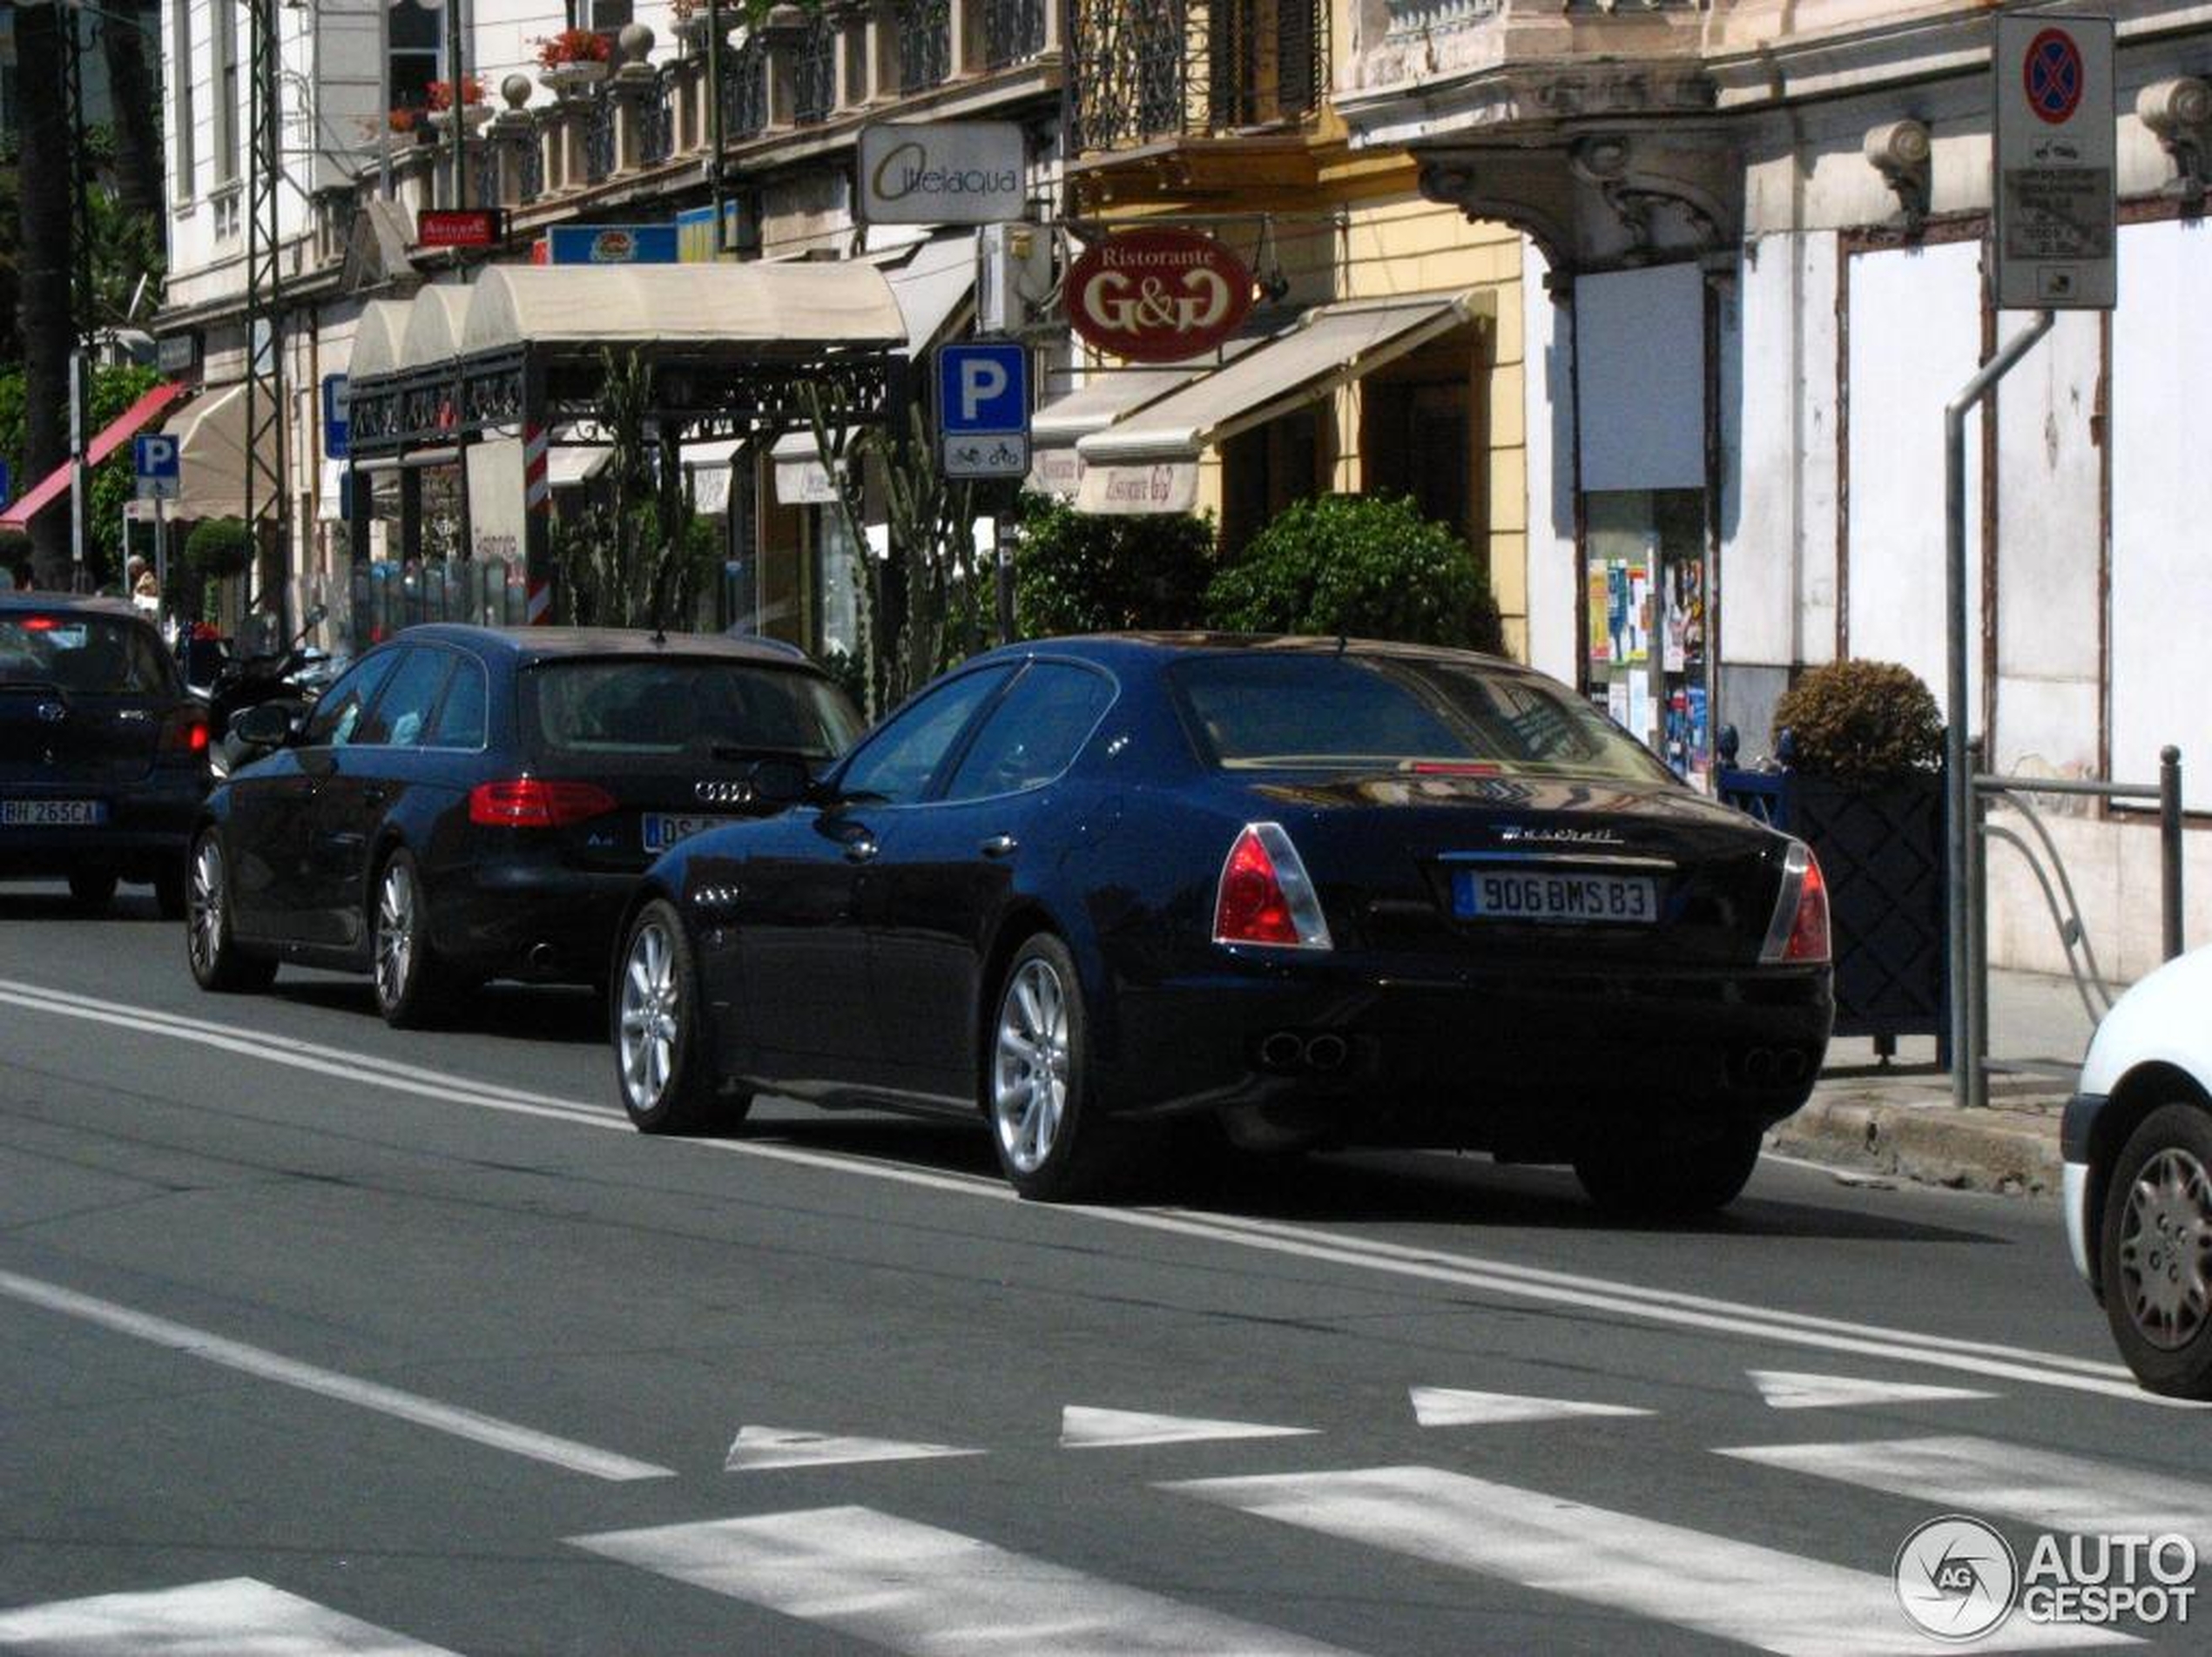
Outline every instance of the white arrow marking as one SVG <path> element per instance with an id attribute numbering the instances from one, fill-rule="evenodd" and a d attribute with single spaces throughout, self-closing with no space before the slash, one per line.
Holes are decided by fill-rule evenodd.
<path id="1" fill-rule="evenodd" d="M 750 1425 L 742 1428 L 728 1452 L 724 1470 L 734 1472 L 780 1468 L 981 1454 L 981 1451 L 934 1444 L 911 1443 L 860 1437 L 838 1437 L 817 1432 Z"/>
<path id="2" fill-rule="evenodd" d="M 29 1657 L 96 1657 L 121 1652 L 179 1654 L 223 1653 L 233 1657 L 451 1657 L 451 1653 L 366 1623 L 252 1579 L 239 1578 L 146 1593 L 119 1593 L 0 1612 L 0 1647 Z"/>
<path id="3" fill-rule="evenodd" d="M 1062 1448 L 1122 1447 L 1186 1442 L 1312 1435 L 1319 1430 L 1232 1421 L 1150 1414 L 1070 1405 L 1062 1410 Z"/>
<path id="4" fill-rule="evenodd" d="M 1769 1371 L 1746 1371 L 1770 1407 L 1779 1410 L 1855 1407 L 1907 1402 L 1979 1399 L 1999 1396 L 1984 1391 L 1927 1384 L 1877 1381 L 1804 1372 Z"/>
<path id="5" fill-rule="evenodd" d="M 1654 1413 L 1648 1410 L 1623 1405 L 1429 1387 L 1413 1387 L 1408 1390 L 1417 1421 L 1423 1428 L 1496 1425 L 1581 1417 L 1637 1417 Z"/>

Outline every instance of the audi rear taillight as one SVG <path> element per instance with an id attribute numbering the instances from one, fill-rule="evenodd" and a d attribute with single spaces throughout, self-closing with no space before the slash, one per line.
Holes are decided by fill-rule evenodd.
<path id="1" fill-rule="evenodd" d="M 206 718 L 195 711 L 174 715 L 163 727 L 158 750 L 163 754 L 199 756 L 206 754 L 210 745 L 210 731 Z"/>
<path id="2" fill-rule="evenodd" d="M 619 803 L 606 790 L 590 783 L 525 778 L 481 784 L 469 792 L 469 821 L 476 825 L 517 828 L 556 828 L 580 822 L 616 811 Z"/>
<path id="3" fill-rule="evenodd" d="M 1290 837 L 1278 823 L 1247 824 L 1232 845 L 1218 880 L 1213 932 L 1214 942 L 1317 949 L 1330 949 L 1333 945 L 1314 889 Z"/>
<path id="4" fill-rule="evenodd" d="M 1831 959 L 1830 918 L 1824 877 L 1811 848 L 1793 841 L 1785 856 L 1782 885 L 1759 959 L 1765 963 L 1824 963 Z"/>

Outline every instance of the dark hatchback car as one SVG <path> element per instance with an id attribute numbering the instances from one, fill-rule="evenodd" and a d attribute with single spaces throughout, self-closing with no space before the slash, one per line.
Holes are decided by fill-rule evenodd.
<path id="1" fill-rule="evenodd" d="M 189 859 L 188 958 L 196 980 L 211 991 L 266 987 L 281 961 L 370 973 L 381 1013 L 395 1025 L 427 1021 L 457 992 L 494 977 L 594 983 L 605 980 L 617 927 L 634 882 L 657 854 L 698 829 L 756 810 L 745 776 L 767 754 L 803 768 L 827 765 L 860 726 L 843 691 L 801 655 L 772 643 L 632 632 L 435 625 L 417 627 L 362 657 L 312 708 L 268 703 L 240 715 L 237 732 L 269 750 L 209 796 Z"/>
<path id="2" fill-rule="evenodd" d="M 207 788 L 208 725 L 205 706 L 189 695 L 156 630 L 126 603 L 66 595 L 14 592 L 0 595 L 0 878 L 66 877 L 75 900 L 89 909 L 105 906 L 121 879 L 152 883 L 164 916 L 183 913 L 186 845 Z"/>
<path id="3" fill-rule="evenodd" d="M 1757 1162 L 1762 1130 L 1804 1101 L 1832 1021 L 1825 892 L 1807 848 L 1692 791 L 1569 689 L 1511 663 L 1456 651 L 1312 640 L 1137 635 L 1048 642 L 985 655 L 915 697 L 818 783 L 764 766 L 759 786 L 796 798 L 792 810 L 690 839 L 654 865 L 635 902 L 610 1007 L 622 1098 L 640 1128 L 674 1131 L 740 1119 L 754 1091 L 986 1118 L 1007 1175 L 1023 1195 L 1061 1199 L 1100 1189 L 1176 1119 L 1211 1122 L 1250 1148 L 1367 1145 L 1469 1147 L 1516 1161 L 1571 1162 L 1593 1196 L 1621 1209 L 1690 1213 L 1731 1201 Z"/>

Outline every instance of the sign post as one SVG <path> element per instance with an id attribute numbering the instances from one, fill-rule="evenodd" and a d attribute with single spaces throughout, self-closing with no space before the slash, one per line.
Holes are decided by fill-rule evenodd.
<path id="1" fill-rule="evenodd" d="M 176 438 L 157 434 L 137 435 L 132 447 L 135 493 L 138 499 L 151 499 L 154 505 L 155 583 L 165 604 L 169 590 L 165 502 L 180 494 L 180 457 Z"/>
<path id="2" fill-rule="evenodd" d="M 1975 992 L 1983 974 L 1983 916 L 1974 906 L 1977 862 L 1982 852 L 1970 751 L 1969 616 L 1965 430 L 1966 416 L 2054 327 L 2058 309 L 2111 309 L 2116 302 L 2115 118 L 2113 65 L 2114 24 L 2105 17 L 2015 14 L 1997 17 L 1992 59 L 1993 247 L 1997 306 L 2036 310 L 2031 324 L 2000 347 L 1946 407 L 1946 563 L 1947 713 L 1945 758 L 1950 1067 L 1953 1104 L 1965 1108 L 1986 1104 L 1984 1005 Z"/>
<path id="3" fill-rule="evenodd" d="M 941 458 L 946 476 L 954 479 L 1023 477 L 1029 469 L 1030 429 L 1029 363 L 1027 347 L 1016 341 L 983 340 L 944 345 L 938 350 L 937 401 Z"/>

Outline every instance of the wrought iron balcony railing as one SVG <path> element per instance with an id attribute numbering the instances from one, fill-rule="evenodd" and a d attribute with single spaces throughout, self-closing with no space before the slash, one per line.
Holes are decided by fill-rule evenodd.
<path id="1" fill-rule="evenodd" d="M 606 180 L 614 171 L 617 149 L 617 115 L 614 98 L 606 91 L 604 82 L 590 101 L 583 137 L 583 156 L 585 181 L 595 184 Z"/>
<path id="2" fill-rule="evenodd" d="M 1045 37 L 1046 6 L 1052 0 L 984 0 L 984 39 L 986 64 L 989 68 L 1001 68 L 1035 57 L 1043 50 Z"/>
<path id="3" fill-rule="evenodd" d="M 841 32 L 826 14 L 816 13 L 806 26 L 797 44 L 792 68 L 792 121 L 799 125 L 817 125 L 826 119 L 834 106 L 836 57 Z"/>
<path id="4" fill-rule="evenodd" d="M 767 55 L 765 44 L 757 36 L 723 55 L 721 95 L 725 139 L 732 142 L 756 136 L 765 127 L 767 118 Z"/>
<path id="5" fill-rule="evenodd" d="M 1317 111 L 1328 84 L 1328 14 L 1320 0 L 1075 0 L 1069 79 L 1075 90 L 1076 143 L 1083 152 L 1114 151 L 1157 140 L 1300 122 Z"/>
<path id="6" fill-rule="evenodd" d="M 900 92 L 910 95 L 941 84 L 949 75 L 951 62 L 951 0 L 898 0 L 896 19 Z"/>
<path id="7" fill-rule="evenodd" d="M 651 166 L 668 161 L 674 152 L 675 124 L 673 102 L 677 89 L 671 71 L 663 69 L 638 111 L 638 146 L 640 165 Z"/>

